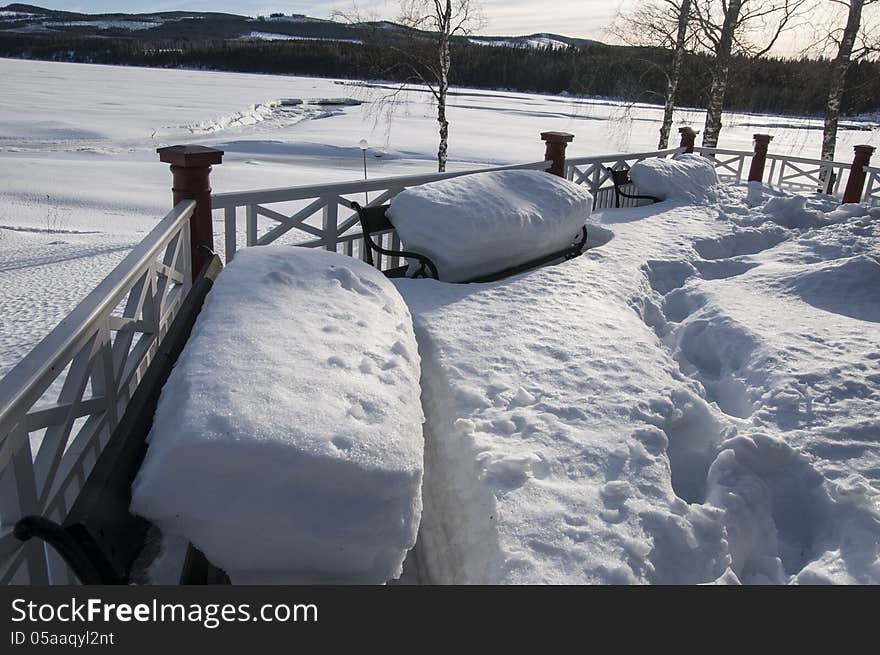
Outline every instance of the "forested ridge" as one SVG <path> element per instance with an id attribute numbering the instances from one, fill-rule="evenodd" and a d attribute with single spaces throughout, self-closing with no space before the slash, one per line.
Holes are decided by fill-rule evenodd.
<path id="1" fill-rule="evenodd" d="M 140 66 L 175 67 L 276 74 L 297 74 L 355 79 L 402 81 L 411 77 L 411 71 L 401 64 L 400 52 L 393 46 L 393 39 L 369 38 L 360 43 L 329 41 L 271 41 L 216 39 L 156 39 L 84 36 L 65 34 L 36 35 L 0 31 L 0 56 L 6 57 Z M 671 54 L 662 49 L 594 44 L 570 48 L 483 46 L 460 39 L 452 44 L 454 63 L 450 74 L 453 85 L 550 93 L 602 96 L 622 100 L 662 104 L 665 80 L 660 70 Z M 822 115 L 827 97 L 826 81 L 830 63 L 827 59 L 761 58 L 736 58 L 725 102 L 726 109 L 796 115 Z M 846 115 L 880 111 L 880 62 L 858 61 L 849 68 L 842 110 Z M 711 74 L 710 57 L 689 53 L 685 58 L 677 105 L 704 107 Z M 426 43 L 425 57 L 430 57 L 430 44 Z"/>

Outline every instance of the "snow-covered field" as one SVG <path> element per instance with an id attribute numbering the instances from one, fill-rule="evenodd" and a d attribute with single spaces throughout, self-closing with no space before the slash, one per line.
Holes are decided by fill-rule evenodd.
<path id="1" fill-rule="evenodd" d="M 228 154 L 212 175 L 214 190 L 228 191 L 356 179 L 363 175 L 359 139 L 369 139 L 369 174 L 373 177 L 433 171 L 436 146 L 435 117 L 426 92 L 416 90 L 403 97 L 391 124 L 373 102 L 382 91 L 335 80 L 178 70 L 163 70 L 0 59 L 0 74 L 10 92 L 0 95 L 0 364 L 2 374 L 59 320 L 167 210 L 170 203 L 170 174 L 154 153 L 156 147 L 177 143 L 197 143 L 222 147 Z M 546 130 L 570 131 L 577 136 L 568 151 L 573 156 L 655 149 L 660 113 L 658 107 L 622 107 L 618 102 L 457 88 L 450 99 L 450 170 L 537 160 L 544 155 L 539 133 Z M 815 157 L 819 150 L 821 127 L 819 120 L 733 114 L 725 117 L 722 146 L 749 150 L 753 132 L 773 133 L 772 150 Z M 857 123 L 870 131 L 841 131 L 840 154 L 848 158 L 852 143 L 880 143 L 877 124 Z M 355 106 L 309 104 L 309 100 L 349 98 L 365 102 Z M 682 112 L 676 119 L 701 126 L 701 112 Z M 307 101 L 301 105 L 279 106 L 277 101 L 290 98 Z"/>
<path id="2" fill-rule="evenodd" d="M 591 251 L 581 258 L 495 284 L 465 286 L 423 280 L 397 284 L 413 315 L 421 355 L 426 442 L 424 508 L 418 558 L 425 579 L 440 582 L 788 582 L 880 582 L 880 376 L 880 294 L 880 214 L 836 209 L 827 199 L 791 197 L 741 186 L 721 188 L 709 202 L 666 201 L 660 205 L 595 215 L 591 220 Z M 229 191 L 357 179 L 363 175 L 359 139 L 367 137 L 370 177 L 432 171 L 436 146 L 433 107 L 418 89 L 404 96 L 391 123 L 376 108 L 376 88 L 325 79 L 0 60 L 4 84 L 17 92 L 0 96 L 0 375 L 8 370 L 82 298 L 170 207 L 170 175 L 154 148 L 179 142 L 218 146 L 228 153 L 211 177 L 215 191 Z M 457 89 L 450 100 L 450 169 L 533 161 L 544 155 L 538 132 L 555 129 L 575 133 L 571 156 L 655 149 L 659 108 L 501 91 Z M 721 146 L 749 150 L 753 132 L 770 132 L 773 151 L 816 157 L 822 130 L 819 120 L 735 114 L 726 116 Z M 853 143 L 880 145 L 877 124 L 862 122 L 840 133 L 839 159 L 848 159 Z M 701 128 L 702 114 L 682 111 L 676 120 Z"/>

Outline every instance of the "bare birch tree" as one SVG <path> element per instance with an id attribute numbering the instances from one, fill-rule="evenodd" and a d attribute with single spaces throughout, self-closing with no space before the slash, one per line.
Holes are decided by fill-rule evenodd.
<path id="1" fill-rule="evenodd" d="M 827 46 L 836 46 L 836 54 L 831 63 L 829 74 L 828 97 L 825 113 L 821 158 L 827 160 L 833 160 L 835 155 L 838 127 L 846 81 L 846 75 L 852 62 L 877 51 L 879 37 L 863 25 L 863 10 L 869 5 L 876 3 L 880 0 L 828 0 L 840 6 L 845 14 L 845 21 L 843 27 L 837 26 L 831 29 L 823 40 Z"/>
<path id="2" fill-rule="evenodd" d="M 693 31 L 691 27 L 692 11 L 692 0 L 651 0 L 630 11 L 620 14 L 610 30 L 616 36 L 629 45 L 658 47 L 670 50 L 673 55 L 667 66 L 660 68 L 667 81 L 664 96 L 664 115 L 661 125 L 658 149 L 667 149 L 672 126 L 677 93 L 680 80 L 683 60 L 693 41 Z"/>
<path id="3" fill-rule="evenodd" d="M 446 111 L 449 85 L 449 76 L 452 65 L 452 59 L 450 46 L 452 38 L 457 35 L 466 35 L 483 25 L 483 18 L 476 0 L 403 0 L 400 21 L 404 25 L 433 33 L 436 39 L 436 57 L 434 61 L 422 61 L 414 70 L 431 91 L 437 106 L 437 118 L 439 138 L 437 157 L 439 172 L 445 172 L 448 148 L 449 124 Z"/>
<path id="4" fill-rule="evenodd" d="M 811 0 L 694 0 L 694 15 L 698 28 L 697 32 L 700 43 L 714 58 L 702 145 L 716 148 L 722 126 L 722 117 L 731 64 L 736 56 L 760 57 L 768 53 L 776 44 L 781 35 L 795 26 L 795 20 Z M 764 41 L 760 46 L 756 41 Z"/>
<path id="5" fill-rule="evenodd" d="M 427 87 L 436 104 L 439 141 L 437 154 L 438 172 L 446 171 L 449 131 L 449 121 L 447 115 L 447 104 L 450 74 L 453 64 L 451 45 L 455 37 L 466 36 L 484 25 L 484 19 L 478 0 L 401 0 L 401 11 L 398 22 L 413 29 L 409 35 L 395 34 L 393 39 L 387 39 L 387 47 L 399 57 L 394 67 L 405 70 L 406 78 L 397 88 L 380 99 L 380 103 L 389 109 L 383 113 L 390 119 L 400 95 L 410 83 L 420 82 Z M 360 16 L 357 7 L 351 12 L 334 11 L 332 17 L 363 25 L 364 21 Z M 424 47 L 426 39 L 431 39 L 433 43 L 429 48 Z M 382 31 L 376 30 L 377 35 Z"/>

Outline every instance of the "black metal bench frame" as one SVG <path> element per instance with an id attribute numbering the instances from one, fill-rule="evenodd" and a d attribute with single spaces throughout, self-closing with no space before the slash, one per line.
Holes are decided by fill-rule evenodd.
<path id="1" fill-rule="evenodd" d="M 609 167 L 605 167 L 611 177 L 615 192 L 615 208 L 620 208 L 620 197 L 639 200 L 639 199 L 650 200 L 655 203 L 661 200 L 655 196 L 647 195 L 631 194 L 624 191 L 622 187 L 633 183 L 630 174 L 630 169 L 626 167 L 620 169 L 616 169 Z"/>
<path id="2" fill-rule="evenodd" d="M 395 230 L 385 213 L 389 205 L 365 207 L 353 201 L 349 204 L 358 214 L 364 240 L 367 247 L 364 257 L 369 265 L 375 266 L 373 252 L 391 257 L 398 257 L 414 259 L 420 263 L 412 278 L 422 278 L 429 277 L 439 280 L 436 266 L 428 257 L 411 251 L 385 249 L 372 238 L 377 234 Z M 408 264 L 384 271 L 388 277 L 407 277 Z"/>
<path id="3" fill-rule="evenodd" d="M 363 207 L 356 202 L 351 202 L 351 206 L 358 214 L 366 246 L 365 259 L 371 266 L 375 266 L 373 255 L 374 251 L 383 255 L 409 258 L 417 260 L 420 264 L 413 277 L 429 277 L 439 280 L 436 266 L 427 256 L 409 251 L 385 249 L 374 240 L 374 234 L 395 230 L 386 214 L 389 204 L 367 207 Z M 531 260 L 522 264 L 468 280 L 464 283 L 476 283 L 497 281 L 516 274 L 527 271 L 560 259 L 571 259 L 582 254 L 587 241 L 587 227 L 583 226 L 578 239 L 565 249 Z M 407 265 L 383 271 L 387 277 L 405 277 L 408 267 Z"/>
<path id="4" fill-rule="evenodd" d="M 23 542 L 36 537 L 52 546 L 83 584 L 127 584 L 131 582 L 133 565 L 143 550 L 151 524 L 143 518 L 130 513 L 131 485 L 144 459 L 147 448 L 146 438 L 151 428 L 161 390 L 186 343 L 205 299 L 222 267 L 221 259 L 212 253 L 212 257 L 197 277 L 130 400 L 120 421 L 101 453 L 62 525 L 42 516 L 24 516 L 14 526 L 14 536 Z M 190 544 L 186 555 L 180 580 L 180 584 L 205 584 L 228 583 L 228 577 Z"/>

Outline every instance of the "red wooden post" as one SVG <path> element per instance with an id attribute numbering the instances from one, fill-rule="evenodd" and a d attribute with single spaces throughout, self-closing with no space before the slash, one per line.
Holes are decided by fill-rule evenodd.
<path id="1" fill-rule="evenodd" d="M 845 190 L 843 198 L 843 203 L 860 203 L 863 191 L 866 175 L 864 167 L 869 166 L 872 155 L 877 148 L 869 145 L 856 145 L 854 148 L 854 157 L 847 184 Z"/>
<path id="2" fill-rule="evenodd" d="M 679 128 L 680 137 L 681 137 L 679 148 L 684 148 L 686 153 L 693 153 L 694 149 L 696 136 L 699 132 L 694 130 L 692 127 L 687 126 Z"/>
<path id="3" fill-rule="evenodd" d="M 213 165 L 222 163 L 223 151 L 203 146 L 176 145 L 157 149 L 161 162 L 172 164 L 170 168 L 173 178 L 173 205 L 185 200 L 192 199 L 197 203 L 190 222 L 190 237 L 192 272 L 193 280 L 197 277 L 203 266 L 210 258 L 206 253 L 200 252 L 199 246 L 203 245 L 213 250 L 213 232 L 211 202 L 210 173 Z"/>
<path id="4" fill-rule="evenodd" d="M 754 134 L 754 152 L 748 176 L 748 182 L 755 181 L 762 183 L 769 143 L 773 137 L 766 134 Z"/>
<path id="5" fill-rule="evenodd" d="M 541 139 L 546 142 L 545 160 L 552 160 L 553 163 L 547 171 L 551 173 L 565 178 L 565 152 L 568 143 L 574 140 L 574 135 L 569 133 L 549 131 L 541 133 Z"/>

